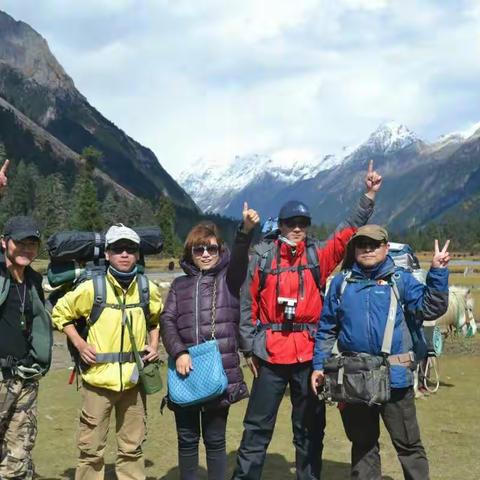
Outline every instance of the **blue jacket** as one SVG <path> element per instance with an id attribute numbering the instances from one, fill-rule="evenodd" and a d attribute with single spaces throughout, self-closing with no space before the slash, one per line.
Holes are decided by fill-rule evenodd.
<path id="1" fill-rule="evenodd" d="M 427 276 L 426 286 L 417 281 L 412 274 L 404 270 L 395 270 L 395 265 L 391 257 L 387 256 L 385 260 L 372 271 L 365 273 L 357 263 L 353 265 L 350 279 L 342 295 L 340 291 L 344 278 L 344 273 L 337 274 L 332 281 L 330 288 L 326 296 L 316 337 L 313 364 L 314 370 L 322 370 L 325 360 L 330 357 L 334 344 L 338 338 L 338 351 L 359 352 L 380 355 L 390 303 L 390 297 L 393 293 L 389 281 L 394 272 L 401 276 L 395 282 L 403 287 L 399 289 L 404 308 L 421 320 L 433 320 L 444 314 L 448 306 L 448 268 L 431 268 Z M 413 346 L 412 337 L 404 317 L 402 307 L 399 301 L 396 317 L 391 350 L 391 354 L 398 354 L 411 351 Z M 413 372 L 408 368 L 398 365 L 391 365 L 391 388 L 403 388 L 413 385 Z"/>

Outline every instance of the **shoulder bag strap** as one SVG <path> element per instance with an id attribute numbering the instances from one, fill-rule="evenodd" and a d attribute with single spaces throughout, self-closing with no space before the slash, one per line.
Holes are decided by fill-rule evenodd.
<path id="1" fill-rule="evenodd" d="M 216 311 L 216 303 L 217 283 L 216 278 L 214 278 L 212 297 L 211 316 L 211 340 L 215 340 L 215 331 Z"/>

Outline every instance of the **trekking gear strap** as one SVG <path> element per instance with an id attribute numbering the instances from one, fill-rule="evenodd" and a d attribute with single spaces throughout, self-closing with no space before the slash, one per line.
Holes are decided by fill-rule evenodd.
<path id="1" fill-rule="evenodd" d="M 121 363 L 134 362 L 135 360 L 133 352 L 109 352 L 105 353 L 96 353 L 96 363 Z"/>

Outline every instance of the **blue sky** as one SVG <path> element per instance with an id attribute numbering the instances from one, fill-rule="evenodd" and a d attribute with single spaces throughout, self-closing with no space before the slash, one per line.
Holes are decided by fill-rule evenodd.
<path id="1" fill-rule="evenodd" d="M 175 175 L 194 162 L 230 162 L 236 155 L 265 154 L 307 161 L 361 142 L 382 122 L 393 120 L 405 124 L 425 140 L 433 140 L 443 134 L 468 128 L 480 120 L 480 61 L 480 3 L 474 0 L 445 1 L 411 0 L 104 0 L 0 0 L 0 8 L 19 20 L 27 22 L 47 39 L 51 49 L 79 89 L 98 110 L 133 137 L 154 151 L 165 168 Z"/>

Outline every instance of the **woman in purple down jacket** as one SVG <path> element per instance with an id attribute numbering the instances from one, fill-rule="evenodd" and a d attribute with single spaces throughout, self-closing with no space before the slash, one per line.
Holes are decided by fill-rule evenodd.
<path id="1" fill-rule="evenodd" d="M 248 252 L 254 227 L 259 223 L 259 215 L 245 203 L 243 210 L 243 224 L 237 232 L 231 255 L 224 246 L 214 223 L 196 225 L 189 233 L 186 240 L 181 265 L 186 275 L 176 278 L 171 286 L 161 318 L 161 332 L 163 343 L 169 355 L 175 359 L 176 369 L 181 375 L 188 375 L 193 366 L 187 348 L 211 339 L 212 305 L 215 291 L 215 337 L 218 342 L 224 368 L 228 381 L 228 387 L 220 397 L 199 405 L 182 407 L 169 401 L 169 407 L 174 411 L 177 430 L 180 474 L 181 480 L 193 480 L 197 478 L 198 462 L 198 448 L 201 431 L 205 446 L 209 480 L 224 480 L 226 476 L 226 423 L 230 405 L 248 396 L 248 391 L 243 379 L 238 352 L 239 292 L 246 275 L 248 264 Z"/>

